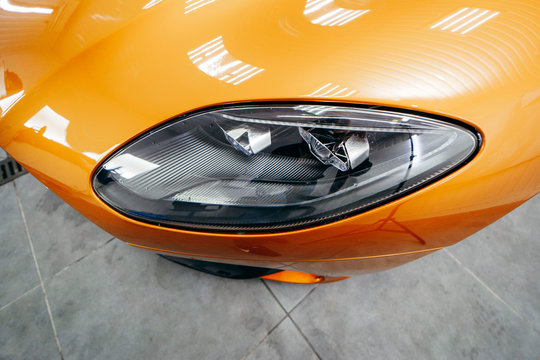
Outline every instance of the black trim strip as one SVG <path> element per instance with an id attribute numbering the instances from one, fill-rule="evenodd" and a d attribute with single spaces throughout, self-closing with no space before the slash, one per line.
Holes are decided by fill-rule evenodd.
<path id="1" fill-rule="evenodd" d="M 268 268 L 256 267 L 240 265 L 212 262 L 165 255 L 160 254 L 160 256 L 168 260 L 189 268 L 195 270 L 216 276 L 232 279 L 246 279 L 257 278 L 283 271 L 283 270 Z"/>

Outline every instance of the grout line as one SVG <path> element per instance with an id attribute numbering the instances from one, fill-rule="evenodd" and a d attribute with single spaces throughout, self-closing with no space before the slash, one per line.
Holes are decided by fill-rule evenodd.
<path id="1" fill-rule="evenodd" d="M 274 330 L 288 317 L 288 313 L 287 312 L 283 306 L 276 297 L 265 282 L 264 280 L 259 278 L 259 279 L 267 289 L 275 300 L 285 313 L 285 316 L 271 329 L 269 331 L 259 342 L 249 349 L 247 353 L 240 359 L 244 360 L 254 351 L 256 350 L 259 345 L 263 343 Z"/>
<path id="2" fill-rule="evenodd" d="M 286 310 L 277 297 L 273 292 L 264 279 L 260 279 L 264 285 L 273 297 L 284 311 L 287 315 L 288 314 L 298 307 L 319 285 L 320 284 L 315 284 L 315 285 L 298 303 L 289 311 Z M 271 281 L 273 280 L 269 280 L 267 281 Z"/>
<path id="3" fill-rule="evenodd" d="M 484 287 L 500 302 L 509 310 L 516 316 L 524 322 L 534 331 L 540 334 L 540 332 L 533 326 L 512 307 L 500 296 L 493 290 L 483 281 L 471 270 L 466 266 L 454 255 L 446 248 L 443 248 L 443 251 L 450 257 L 468 273 L 475 279 Z"/>
<path id="4" fill-rule="evenodd" d="M 9 302 L 1 307 L 0 308 L 0 312 L 6 308 L 10 305 L 16 302 L 32 291 L 41 286 L 40 284 L 39 284 L 28 290 L 21 295 L 14 299 Z"/>
<path id="5" fill-rule="evenodd" d="M 319 360 L 322 359 L 311 343 L 291 316 L 290 313 L 298 307 L 319 285 L 317 284 L 297 303 L 288 313 L 277 297 L 263 279 L 261 280 L 270 293 L 286 313 L 286 318 L 289 318 L 290 320 L 299 332 L 313 352 Z"/>
<path id="6" fill-rule="evenodd" d="M 299 326 L 290 315 L 291 314 L 287 314 L 287 317 L 291 320 L 293 324 L 299 332 L 309 346 L 313 352 L 317 357 L 319 360 L 323 359 L 321 357 L 312 344 L 304 333 Z"/>
<path id="7" fill-rule="evenodd" d="M 293 311 L 308 297 L 315 291 L 320 284 L 318 283 L 300 300 L 288 313 L 289 314 Z"/>
<path id="8" fill-rule="evenodd" d="M 22 205 L 18 191 L 15 183 L 13 183 L 13 187 L 14 187 L 18 204 L 19 209 L 21 214 L 30 248 L 31 252 L 34 262 L 41 287 L 44 297 L 45 302 L 52 328 L 55 338 L 59 353 L 62 360 L 64 359 L 56 328 L 53 318 L 46 290 L 43 281 L 33 245 L 31 239 L 29 230 L 26 218 L 23 210 Z"/>
<path id="9" fill-rule="evenodd" d="M 273 292 L 268 285 L 263 279 L 259 279 L 270 293 L 271 295 L 278 304 L 283 310 L 288 317 L 288 313 L 287 311 L 277 297 Z"/>
<path id="10" fill-rule="evenodd" d="M 256 344 L 251 348 L 248 351 L 241 359 L 241 360 L 245 360 L 251 353 L 257 349 L 259 345 L 263 343 L 274 330 L 286 319 L 287 319 L 288 315 L 286 314 L 275 326 L 271 328 L 265 336 Z"/>
<path id="11" fill-rule="evenodd" d="M 89 253 L 69 264 L 62 269 L 51 276 L 48 277 L 42 280 L 46 282 L 56 277 L 71 267 L 97 251 L 104 247 L 112 241 L 117 238 L 113 237 L 104 243 Z M 8 303 L 0 307 L 0 311 L 4 310 L 5 308 L 14 303 L 32 291 L 41 286 L 41 284 L 39 284 L 26 291 L 22 294 Z"/>
<path id="12" fill-rule="evenodd" d="M 87 254 L 77 259 L 52 275 L 46 278 L 44 281 L 47 281 L 54 278 L 59 275 L 73 266 L 104 247 L 117 238 L 113 237 L 108 240 L 102 244 L 97 247 Z"/>
<path id="13" fill-rule="evenodd" d="M 307 337 L 293 318 L 292 319 L 291 312 L 293 311 L 306 299 L 315 291 L 320 284 L 316 284 L 295 306 L 287 313 L 287 315 L 293 324 L 297 329 L 308 345 L 319 360 L 323 359 L 321 357 Z"/>

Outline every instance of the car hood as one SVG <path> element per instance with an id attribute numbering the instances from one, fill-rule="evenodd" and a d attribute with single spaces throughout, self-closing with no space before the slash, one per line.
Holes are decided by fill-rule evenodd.
<path id="1" fill-rule="evenodd" d="M 504 98 L 505 107 L 537 100 L 540 75 L 539 41 L 540 33 L 540 10 L 535 1 L 477 1 L 472 8 L 469 1 L 419 0 L 414 1 L 386 0 L 228 1 L 212 0 L 162 1 L 61 1 L 26 1 L 4 0 L 0 6 L 0 29 L 5 35 L 0 43 L 1 65 L 6 75 L 4 96 L 23 90 L 28 98 L 36 87 L 52 88 L 59 80 L 63 85 L 57 92 L 70 88 L 81 96 L 94 93 L 148 118 L 139 131 L 177 114 L 207 105 L 234 101 L 274 99 L 326 99 L 392 105 L 441 113 L 465 119 L 483 128 L 489 126 L 481 115 L 468 111 L 478 102 Z M 246 66 L 240 73 L 233 74 L 227 70 L 234 61 Z M 102 113 L 107 122 L 119 122 L 123 119 Z"/>

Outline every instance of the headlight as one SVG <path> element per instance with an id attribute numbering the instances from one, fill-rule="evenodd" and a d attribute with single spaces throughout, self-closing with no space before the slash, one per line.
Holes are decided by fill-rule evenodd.
<path id="1" fill-rule="evenodd" d="M 93 185 L 99 197 L 122 214 L 143 221 L 176 227 L 216 231 L 245 231 L 274 232 L 326 223 L 367 210 L 425 185 L 462 164 L 474 154 L 479 145 L 479 137 L 472 131 L 462 126 L 416 115 L 376 109 L 344 106 L 295 104 L 233 106 L 207 110 L 179 117 L 133 141 L 104 162 L 95 173 Z"/>

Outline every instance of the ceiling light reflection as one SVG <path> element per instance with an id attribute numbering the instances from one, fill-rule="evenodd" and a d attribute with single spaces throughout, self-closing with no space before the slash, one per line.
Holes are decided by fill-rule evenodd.
<path id="1" fill-rule="evenodd" d="M 335 5 L 334 0 L 307 0 L 303 14 L 309 19 L 311 23 L 323 26 L 342 26 L 352 21 L 371 10 L 355 10 L 343 8 Z"/>
<path id="2" fill-rule="evenodd" d="M 149 2 L 145 5 L 144 5 L 142 9 L 145 10 L 150 8 L 160 3 L 163 0 L 152 0 Z"/>
<path id="3" fill-rule="evenodd" d="M 498 15 L 499 15 L 499 12 L 492 12 L 490 15 L 473 24 L 473 25 L 462 32 L 461 33 L 461 34 L 465 34 L 469 32 L 475 28 L 479 26 Z"/>
<path id="4" fill-rule="evenodd" d="M 43 137 L 62 145 L 70 147 L 66 140 L 67 134 L 67 128 L 69 125 L 69 121 L 57 113 L 48 106 L 45 106 L 40 110 L 25 123 L 24 126 L 33 130 L 37 133 L 43 131 Z"/>
<path id="5" fill-rule="evenodd" d="M 142 159 L 131 154 L 123 154 L 112 159 L 105 164 L 104 167 L 107 170 L 111 170 L 115 174 L 125 179 L 130 179 L 134 177 L 155 169 L 159 167 L 159 165 L 146 160 Z"/>
<path id="6" fill-rule="evenodd" d="M 98 161 L 101 155 L 97 153 L 91 152 L 82 152 L 82 154 L 89 158 L 93 160 Z"/>
<path id="7" fill-rule="evenodd" d="M 217 0 L 187 0 L 185 5 L 185 9 L 184 14 L 187 14 L 200 8 L 216 1 Z"/>
<path id="8" fill-rule="evenodd" d="M 24 90 L 22 90 L 14 94 L 1 99 L 0 100 L 0 118 L 4 116 L 10 108 L 22 98 L 24 94 Z"/>
<path id="9" fill-rule="evenodd" d="M 321 96 L 330 97 L 347 97 L 354 94 L 358 91 L 349 89 L 351 88 L 340 86 L 341 85 L 336 85 L 332 83 L 327 83 L 313 92 L 303 96 L 318 97 L 323 97 Z"/>
<path id="10" fill-rule="evenodd" d="M 0 9 L 1 9 L 8 12 L 27 13 L 44 14 L 52 14 L 54 10 L 55 9 L 43 7 L 35 7 L 23 6 L 11 4 L 9 0 L 0 0 Z"/>
<path id="11" fill-rule="evenodd" d="M 439 29 L 443 31 L 458 32 L 463 35 L 466 34 L 499 14 L 500 13 L 496 11 L 474 8 L 463 8 L 459 10 L 439 21 L 430 27 L 432 29 Z"/>
<path id="12" fill-rule="evenodd" d="M 222 35 L 192 50 L 188 54 L 190 60 L 202 71 L 208 75 L 230 84 L 237 85 L 264 71 L 264 69 L 245 63 L 229 54 L 223 42 Z"/>
<path id="13" fill-rule="evenodd" d="M 316 115 L 321 115 L 329 111 L 335 111 L 336 108 L 328 106 L 329 105 L 320 106 L 322 105 L 299 105 L 294 107 L 295 110 L 298 110 L 307 112 Z"/>

